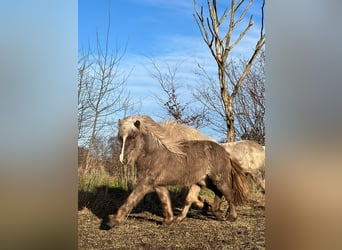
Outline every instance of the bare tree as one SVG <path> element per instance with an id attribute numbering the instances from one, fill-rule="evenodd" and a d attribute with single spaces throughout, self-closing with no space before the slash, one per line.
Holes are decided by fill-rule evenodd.
<path id="1" fill-rule="evenodd" d="M 238 92 L 234 100 L 235 130 L 237 139 L 246 139 L 253 140 L 263 145 L 265 142 L 265 125 L 264 121 L 265 115 L 265 71 L 264 67 L 265 61 L 265 52 L 262 50 L 257 57 L 247 75 L 242 83 Z M 194 98 L 200 102 L 209 111 L 206 117 L 210 128 L 218 134 L 221 135 L 226 135 L 226 129 L 224 128 L 225 114 L 224 105 L 220 95 L 220 91 L 217 87 L 217 80 L 212 77 L 200 64 L 199 69 L 196 73 L 199 78 L 201 83 L 196 90 L 193 91 Z M 227 76 L 230 82 L 234 84 L 238 81 L 242 71 L 244 70 L 248 61 L 242 59 L 230 62 L 226 71 Z M 225 141 L 225 139 L 220 140 Z"/>
<path id="2" fill-rule="evenodd" d="M 94 56 L 94 62 L 91 68 L 92 73 L 91 80 L 86 83 L 88 91 L 88 103 L 93 113 L 93 119 L 90 140 L 90 148 L 98 133 L 105 127 L 111 125 L 114 121 L 109 119 L 113 118 L 113 115 L 124 111 L 130 104 L 130 99 L 128 94 L 126 91 L 126 87 L 127 75 L 123 74 L 120 68 L 120 63 L 125 53 L 120 54 L 117 48 L 114 52 L 109 52 L 108 33 L 107 34 L 107 38 L 104 49 L 103 49 L 99 40 L 97 40 L 97 52 Z"/>
<path id="3" fill-rule="evenodd" d="M 108 11 L 108 23 L 106 35 L 104 43 L 100 41 L 98 33 L 96 33 L 97 42 L 95 52 L 88 49 L 87 53 L 83 54 L 79 61 L 79 89 L 78 93 L 79 101 L 79 118 L 78 122 L 79 132 L 79 138 L 83 137 L 83 143 L 88 145 L 88 160 L 101 157 L 105 155 L 103 143 L 103 138 L 113 133 L 113 126 L 117 125 L 118 116 L 122 116 L 133 104 L 127 91 L 126 84 L 129 73 L 127 74 L 121 70 L 121 63 L 125 53 L 126 47 L 121 51 L 116 44 L 113 50 L 109 41 L 110 21 L 110 14 Z M 91 165 L 91 162 L 88 161 L 86 165 Z"/>
<path id="4" fill-rule="evenodd" d="M 226 118 L 224 106 L 220 93 L 220 91 L 217 87 L 217 80 L 207 73 L 204 67 L 198 64 L 198 70 L 195 71 L 196 76 L 197 74 L 199 84 L 197 88 L 192 91 L 192 94 L 195 100 L 202 104 L 204 110 L 206 110 L 205 122 L 215 133 L 220 136 L 222 135 L 224 138 L 217 139 L 220 141 L 225 142 L 226 140 L 227 129 L 225 127 L 225 122 Z"/>
<path id="5" fill-rule="evenodd" d="M 264 120 L 265 116 L 265 73 L 264 69 L 265 59 L 265 54 L 263 50 L 258 56 L 242 84 L 238 93 L 235 99 L 235 107 L 234 111 L 237 118 L 236 135 L 242 139 L 254 140 L 260 144 L 265 146 L 265 124 Z M 241 71 L 243 71 L 247 62 L 244 60 L 240 60 L 240 62 L 232 63 L 231 70 L 228 71 L 228 75 L 232 82 L 236 81 L 237 79 L 236 75 L 240 75 Z"/>
<path id="6" fill-rule="evenodd" d="M 181 100 L 180 90 L 181 86 L 177 77 L 177 73 L 181 64 L 180 63 L 172 67 L 167 63 L 165 64 L 166 68 L 162 70 L 161 68 L 154 59 L 150 58 L 151 66 L 152 64 L 153 71 L 149 70 L 151 77 L 157 80 L 163 91 L 166 95 L 166 98 L 163 98 L 159 95 L 155 95 L 156 99 L 160 102 L 166 112 L 166 117 L 171 118 L 182 124 L 186 124 L 198 128 L 205 126 L 205 110 L 200 110 L 195 104 L 193 99 L 187 102 Z"/>
<path id="7" fill-rule="evenodd" d="M 90 53 L 89 55 L 90 49 L 88 52 L 82 54 L 78 62 L 79 67 L 78 70 L 79 81 L 78 82 L 78 140 L 81 141 L 85 140 L 91 126 L 91 122 L 92 116 L 89 103 L 87 98 L 88 96 L 87 86 L 86 83 L 90 81 L 90 77 L 88 73 L 87 73 L 92 64 L 90 60 L 89 61 Z"/>
<path id="8" fill-rule="evenodd" d="M 239 35 L 235 41 L 232 41 L 233 32 L 245 17 L 254 0 L 250 0 L 246 5 L 243 5 L 244 0 L 240 0 L 236 2 L 232 0 L 229 8 L 225 10 L 220 18 L 218 17 L 217 4 L 216 0 L 207 0 L 207 8 L 209 17 L 204 18 L 203 11 L 203 5 L 199 12 L 197 8 L 196 0 L 194 0 L 195 19 L 202 36 L 217 64 L 218 70 L 218 76 L 220 87 L 220 95 L 224 106 L 225 116 L 225 120 L 227 131 L 227 141 L 235 141 L 235 130 L 234 121 L 235 117 L 233 107 L 234 100 L 243 81 L 247 75 L 257 55 L 265 43 L 265 35 L 263 32 L 263 27 L 261 28 L 260 37 L 255 47 L 253 54 L 251 55 L 245 68 L 241 73 L 235 85 L 232 85 L 231 92 L 228 87 L 226 73 L 228 58 L 232 50 L 242 39 L 253 25 L 254 23 L 251 15 L 247 25 Z M 226 18 L 229 17 L 228 28 L 224 33 L 221 29 L 223 24 L 227 24 Z M 239 10 L 241 14 L 237 19 L 235 15 Z M 241 5 L 245 8 L 241 11 L 240 11 Z M 221 37 L 222 32 L 225 34 Z"/>

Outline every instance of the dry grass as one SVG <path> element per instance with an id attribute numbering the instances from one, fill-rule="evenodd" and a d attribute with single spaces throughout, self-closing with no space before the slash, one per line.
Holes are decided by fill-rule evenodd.
<path id="1" fill-rule="evenodd" d="M 131 192 L 131 188 L 124 182 L 103 173 L 93 173 L 79 176 L 79 190 L 78 235 L 79 249 L 265 249 L 265 235 L 264 196 L 252 186 L 251 201 L 248 205 L 237 207 L 238 220 L 234 222 L 224 221 L 217 221 L 210 212 L 206 214 L 196 208 L 191 208 L 187 217 L 182 223 L 175 223 L 168 226 L 162 224 L 163 216 L 160 202 L 155 192 L 151 191 L 144 198 L 131 212 L 124 224 L 107 231 L 99 229 L 109 214 L 115 214 L 117 210 L 123 203 Z M 170 187 L 170 194 L 175 215 L 179 215 L 188 190 L 184 188 Z M 208 189 L 202 189 L 200 195 L 203 200 L 212 200 L 214 196 L 213 192 Z"/>
<path id="2" fill-rule="evenodd" d="M 247 207 L 239 207 L 238 212 L 239 216 L 236 222 L 224 221 L 216 221 L 211 214 L 204 215 L 198 210 L 194 209 L 190 209 L 188 216 L 182 223 L 175 223 L 168 226 L 162 224 L 162 220 L 161 211 L 153 210 L 148 206 L 143 209 L 134 211 L 129 215 L 125 223 L 108 231 L 100 230 L 100 226 L 103 220 L 96 215 L 92 210 L 85 208 L 78 213 L 78 235 L 79 249 L 265 249 L 265 223 L 264 210 Z M 175 214 L 179 208 L 175 207 Z"/>

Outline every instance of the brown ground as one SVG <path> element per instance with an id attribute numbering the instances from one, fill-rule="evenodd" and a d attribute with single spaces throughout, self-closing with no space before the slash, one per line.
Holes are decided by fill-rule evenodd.
<path id="1" fill-rule="evenodd" d="M 251 202 L 247 205 L 238 207 L 238 218 L 235 222 L 225 221 L 217 221 L 210 212 L 203 214 L 201 210 L 195 208 L 191 208 L 187 217 L 183 222 L 169 225 L 163 225 L 161 207 L 155 193 L 149 193 L 144 199 L 132 212 L 128 217 L 125 223 L 108 231 L 101 229 L 107 215 L 115 213 L 118 208 L 128 196 L 129 192 L 118 189 L 113 189 L 105 191 L 99 187 L 97 194 L 79 191 L 78 232 L 78 248 L 81 249 L 221 249 L 265 249 L 265 211 L 264 206 L 258 205 L 257 202 Z M 176 192 L 171 194 L 175 215 L 179 214 L 184 198 L 185 192 Z"/>

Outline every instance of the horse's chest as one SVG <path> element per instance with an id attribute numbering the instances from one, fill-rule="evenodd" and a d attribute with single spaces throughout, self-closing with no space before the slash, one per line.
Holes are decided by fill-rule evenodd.
<path id="1" fill-rule="evenodd" d="M 139 160 L 136 165 L 137 169 L 137 172 L 138 176 L 145 177 L 154 177 L 159 174 L 162 170 L 163 165 L 161 164 L 157 164 L 155 160 L 150 156 L 146 156 L 148 157 L 144 157 Z"/>

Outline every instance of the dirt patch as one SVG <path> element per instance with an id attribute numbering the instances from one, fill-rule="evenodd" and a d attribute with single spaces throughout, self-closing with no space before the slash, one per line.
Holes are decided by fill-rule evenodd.
<path id="1" fill-rule="evenodd" d="M 187 217 L 183 222 L 166 225 L 162 224 L 162 214 L 160 202 L 158 200 L 155 193 L 148 194 L 145 198 L 132 212 L 128 217 L 124 224 L 113 228 L 108 231 L 100 229 L 106 215 L 115 213 L 118 208 L 123 202 L 130 191 L 114 190 L 106 191 L 95 194 L 91 194 L 83 192 L 79 192 L 78 229 L 78 248 L 81 249 L 265 249 L 265 211 L 263 206 L 258 205 L 254 202 L 242 207 L 237 207 L 238 218 L 235 222 L 225 221 L 217 221 L 210 212 L 204 213 L 200 210 L 195 208 L 191 208 Z M 176 201 L 184 201 L 184 193 L 171 193 L 175 216 L 179 213 L 182 207 L 181 203 Z"/>

